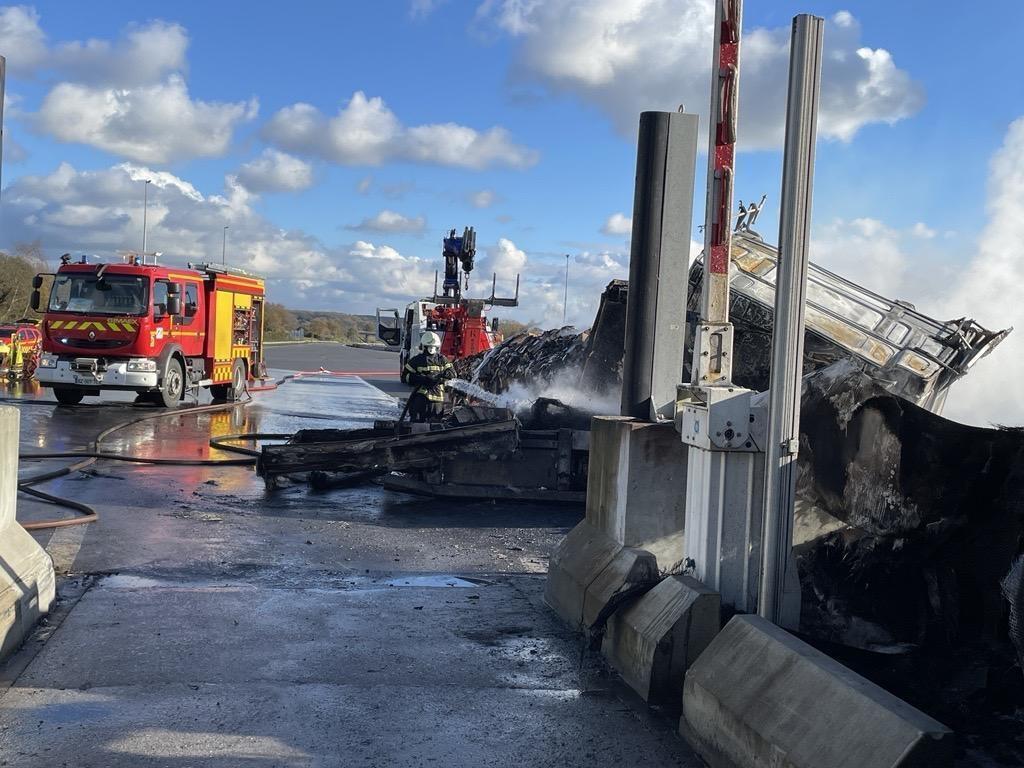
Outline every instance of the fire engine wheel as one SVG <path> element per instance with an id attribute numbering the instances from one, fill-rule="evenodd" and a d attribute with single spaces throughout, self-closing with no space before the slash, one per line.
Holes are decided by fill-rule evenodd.
<path id="1" fill-rule="evenodd" d="M 55 388 L 52 392 L 60 405 L 76 405 L 82 401 L 84 394 L 80 390 Z"/>
<path id="2" fill-rule="evenodd" d="M 174 358 L 168 360 L 160 390 L 156 397 L 158 405 L 168 408 L 177 408 L 182 398 L 184 389 L 184 374 L 181 362 Z"/>
<path id="3" fill-rule="evenodd" d="M 235 360 L 232 369 L 232 379 L 230 387 L 227 393 L 229 399 L 233 401 L 241 400 L 244 395 L 246 387 L 246 377 L 245 364 L 240 360 Z"/>
<path id="4" fill-rule="evenodd" d="M 215 385 L 210 388 L 212 399 L 217 402 L 232 401 L 238 401 L 242 399 L 244 395 L 246 387 L 246 375 L 244 361 L 237 360 L 233 363 L 232 370 L 231 383 L 225 384 Z"/>

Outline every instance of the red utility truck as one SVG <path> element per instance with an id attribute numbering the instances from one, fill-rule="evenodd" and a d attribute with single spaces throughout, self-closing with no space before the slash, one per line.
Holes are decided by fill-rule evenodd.
<path id="1" fill-rule="evenodd" d="M 265 290 L 263 279 L 220 265 L 188 265 L 187 269 L 145 263 L 130 255 L 125 263 L 71 263 L 66 257 L 54 277 L 41 328 L 43 335 L 43 351 L 36 374 L 41 385 L 51 388 L 61 404 L 77 404 L 86 395 L 99 395 L 102 390 L 129 390 L 166 407 L 176 407 L 190 388 L 209 387 L 215 399 L 237 399 L 244 393 L 247 383 L 264 374 L 262 346 Z M 39 311 L 43 275 L 35 278 L 32 307 Z"/>
<path id="2" fill-rule="evenodd" d="M 466 358 L 491 349 L 501 342 L 496 319 L 489 325 L 486 315 L 488 308 L 496 306 L 514 307 L 518 305 L 519 279 L 517 275 L 515 297 L 500 298 L 495 295 L 497 276 L 493 275 L 491 297 L 482 299 L 470 299 L 462 297 L 463 281 L 468 288 L 468 275 L 473 271 L 475 254 L 475 230 L 468 226 L 460 238 L 453 228 L 443 240 L 443 257 L 446 264 L 442 295 L 437 293 L 437 274 L 435 274 L 434 296 L 408 304 L 403 319 L 397 308 L 377 308 L 378 337 L 388 345 L 400 347 L 399 371 L 404 384 L 406 377 L 405 366 L 409 358 L 417 354 L 420 338 L 427 331 L 437 332 L 442 338 L 441 353 L 450 360 Z"/>

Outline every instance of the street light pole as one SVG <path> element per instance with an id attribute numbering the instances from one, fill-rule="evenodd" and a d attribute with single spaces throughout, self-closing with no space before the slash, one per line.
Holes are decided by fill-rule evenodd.
<path id="1" fill-rule="evenodd" d="M 566 261 L 564 289 L 563 308 L 563 326 L 566 323 L 567 307 L 568 279 L 569 269 L 569 261 L 570 257 L 567 253 L 565 256 Z"/>
<path id="2" fill-rule="evenodd" d="M 4 56 L 0 55 L 0 190 L 2 190 L 2 171 L 3 149 L 3 112 L 5 89 L 6 65 L 6 60 Z"/>
<path id="3" fill-rule="evenodd" d="M 230 225 L 226 225 L 223 227 L 222 246 L 222 265 L 226 265 L 226 235 Z"/>
<path id="4" fill-rule="evenodd" d="M 143 261 L 145 264 L 145 255 L 147 251 L 147 225 L 148 203 L 148 187 L 151 182 L 150 178 L 144 181 L 144 208 L 143 231 L 142 251 L 143 257 Z"/>

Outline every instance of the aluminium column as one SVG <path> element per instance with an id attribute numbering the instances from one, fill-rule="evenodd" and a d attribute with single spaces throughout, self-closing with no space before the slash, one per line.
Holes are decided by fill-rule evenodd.
<path id="1" fill-rule="evenodd" d="M 791 567 L 792 536 L 798 451 L 804 327 L 816 127 L 819 98 L 824 20 L 818 17 L 803 14 L 795 17 L 793 22 L 780 214 L 779 257 L 776 284 L 764 491 L 765 516 L 763 529 L 762 566 L 758 613 L 776 624 L 783 624 L 783 599 L 787 570 Z"/>

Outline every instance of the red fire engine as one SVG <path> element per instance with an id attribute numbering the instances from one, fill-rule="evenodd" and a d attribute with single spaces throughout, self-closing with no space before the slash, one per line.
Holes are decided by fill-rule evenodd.
<path id="1" fill-rule="evenodd" d="M 390 346 L 400 346 L 400 369 L 403 381 L 406 361 L 417 353 L 420 336 L 428 330 L 439 334 L 442 340 L 441 353 L 451 360 L 465 358 L 493 348 L 501 339 L 497 332 L 497 320 L 488 326 L 486 312 L 488 307 L 499 306 L 513 307 L 518 305 L 518 275 L 515 297 L 501 298 L 496 296 L 496 274 L 492 280 L 491 296 L 484 299 L 469 299 L 462 296 L 463 283 L 468 284 L 468 275 L 473 269 L 476 250 L 474 229 L 469 226 L 459 238 L 454 229 L 443 240 L 443 255 L 445 262 L 445 276 L 441 294 L 437 293 L 436 276 L 433 296 L 409 304 L 402 319 L 397 309 L 377 309 L 378 337 Z"/>
<path id="2" fill-rule="evenodd" d="M 84 256 L 79 264 L 65 256 L 54 277 L 42 324 L 43 350 L 36 376 L 42 385 L 51 388 L 61 404 L 77 404 L 85 395 L 99 395 L 102 390 L 129 390 L 166 407 L 176 407 L 190 388 L 209 387 L 215 399 L 238 399 L 248 383 L 262 375 L 264 280 L 227 266 L 200 264 L 183 269 L 148 263 L 131 254 L 125 263 L 89 264 Z M 43 275 L 35 276 L 32 308 L 39 311 Z"/>

